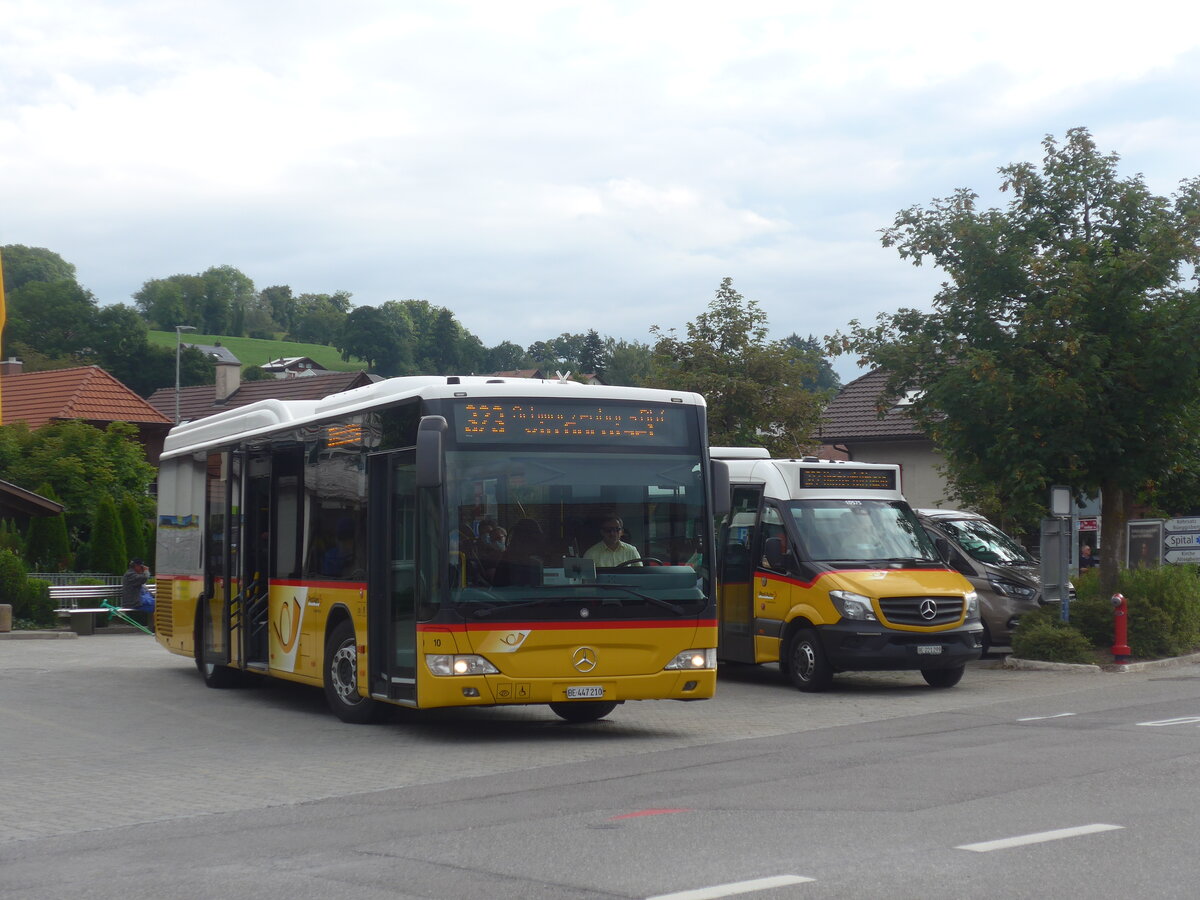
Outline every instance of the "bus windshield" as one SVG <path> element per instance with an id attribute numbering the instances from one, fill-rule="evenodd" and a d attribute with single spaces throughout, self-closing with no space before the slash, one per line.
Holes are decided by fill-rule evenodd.
<path id="1" fill-rule="evenodd" d="M 544 450 L 523 447 L 500 450 L 455 449 L 446 453 L 446 481 L 450 507 L 449 600 L 468 619 L 519 617 L 523 619 L 665 617 L 696 614 L 711 596 L 702 552 L 705 545 L 704 488 L 698 454 L 658 452 L 642 454 Z"/>
<path id="2" fill-rule="evenodd" d="M 908 505 L 901 501 L 857 499 L 792 500 L 789 507 L 803 554 L 812 561 L 836 563 L 940 563 L 935 549 Z"/>

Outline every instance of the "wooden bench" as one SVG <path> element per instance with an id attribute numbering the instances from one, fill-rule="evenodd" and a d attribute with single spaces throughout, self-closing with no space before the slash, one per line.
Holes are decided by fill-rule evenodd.
<path id="1" fill-rule="evenodd" d="M 128 614 L 138 610 L 120 606 L 119 601 L 122 585 L 50 585 L 49 590 L 51 599 L 59 606 L 54 610 L 59 616 L 69 618 L 71 630 L 80 635 L 90 635 L 95 634 L 96 616 L 102 614 L 122 620 L 148 634 L 153 632 Z"/>

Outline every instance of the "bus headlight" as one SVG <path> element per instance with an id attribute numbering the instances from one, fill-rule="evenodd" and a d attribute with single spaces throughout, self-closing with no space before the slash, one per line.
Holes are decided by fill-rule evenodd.
<path id="1" fill-rule="evenodd" d="M 689 670 L 716 669 L 716 648 L 692 649 L 681 652 L 670 662 L 665 666 L 665 670 Z"/>
<path id="2" fill-rule="evenodd" d="M 969 621 L 980 619 L 980 607 L 978 598 L 978 594 L 973 590 L 964 595 L 965 611 L 965 619 Z"/>
<path id="3" fill-rule="evenodd" d="M 499 670 L 484 657 L 476 655 L 442 655 L 425 655 L 426 664 L 431 673 L 438 676 L 479 675 L 498 674 Z"/>
<path id="4" fill-rule="evenodd" d="M 830 599 L 843 618 L 850 620 L 876 622 L 877 618 L 873 610 L 870 598 L 862 595 L 846 591 L 835 590 L 830 592 Z"/>

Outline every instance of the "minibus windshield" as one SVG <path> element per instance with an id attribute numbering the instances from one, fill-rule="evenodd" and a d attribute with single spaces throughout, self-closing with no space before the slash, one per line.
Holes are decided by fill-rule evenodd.
<path id="1" fill-rule="evenodd" d="M 938 563 L 939 559 L 935 549 L 910 508 L 902 501 L 859 499 L 792 500 L 789 507 L 803 555 L 811 561 L 838 563 Z"/>

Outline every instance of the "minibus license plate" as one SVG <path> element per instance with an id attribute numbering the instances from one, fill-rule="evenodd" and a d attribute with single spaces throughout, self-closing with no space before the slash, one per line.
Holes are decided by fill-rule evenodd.
<path id="1" fill-rule="evenodd" d="M 917 645 L 917 651 L 918 655 L 940 655 L 943 649 L 941 645 Z"/>
<path id="2" fill-rule="evenodd" d="M 604 690 L 603 686 L 573 686 L 566 689 L 566 695 L 567 699 L 603 698 L 604 694 Z"/>

